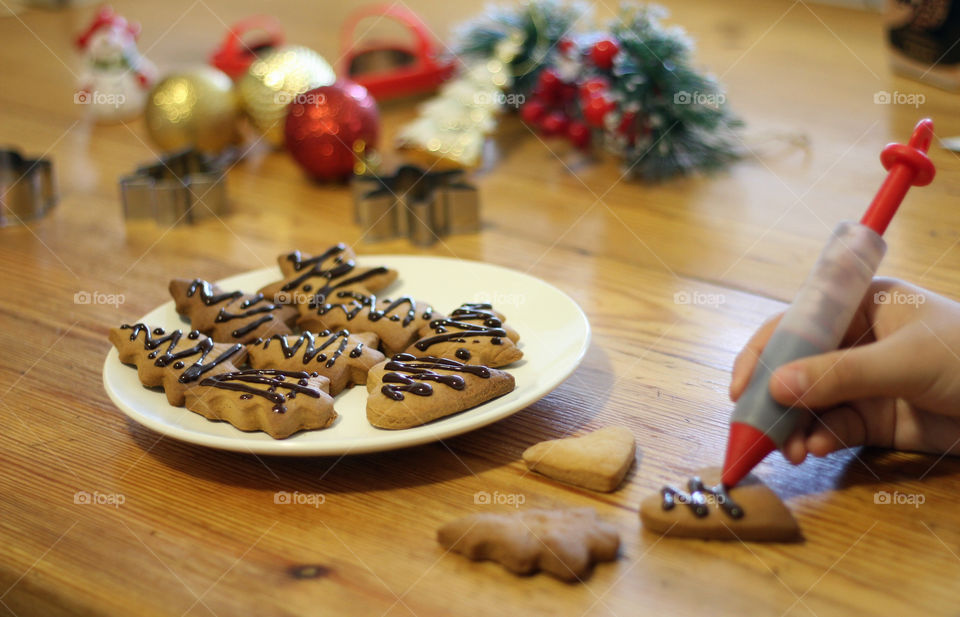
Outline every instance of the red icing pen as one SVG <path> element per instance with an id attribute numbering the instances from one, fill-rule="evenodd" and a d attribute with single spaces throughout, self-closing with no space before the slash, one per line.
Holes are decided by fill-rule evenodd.
<path id="1" fill-rule="evenodd" d="M 910 186 L 925 186 L 933 180 L 935 169 L 926 154 L 933 136 L 933 122 L 924 118 L 917 125 L 907 145 L 892 143 L 883 148 L 880 160 L 889 173 L 860 222 L 842 222 L 837 226 L 814 267 L 767 343 L 748 386 L 738 401 L 732 414 L 722 480 L 726 488 L 732 488 L 772 451 L 780 448 L 794 429 L 802 409 L 780 405 L 770 396 L 769 385 L 771 375 L 778 367 L 797 359 L 837 349 L 869 287 L 886 249 L 882 236 Z"/>

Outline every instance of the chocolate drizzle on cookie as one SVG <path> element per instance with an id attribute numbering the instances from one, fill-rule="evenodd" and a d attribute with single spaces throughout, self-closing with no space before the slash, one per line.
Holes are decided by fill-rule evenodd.
<path id="1" fill-rule="evenodd" d="M 310 258 L 304 259 L 302 254 L 298 250 L 290 254 L 285 258 L 292 264 L 294 271 L 303 273 L 288 281 L 281 287 L 281 291 L 291 291 L 301 287 L 304 292 L 315 292 L 314 298 L 321 301 L 333 291 L 341 288 L 360 283 L 377 275 L 386 274 L 389 270 L 385 267 L 378 267 L 363 271 L 352 276 L 348 276 L 356 269 L 356 262 L 351 259 L 345 260 L 342 254 L 347 250 L 347 246 L 341 243 L 331 247 L 321 254 Z M 316 277 L 328 280 L 323 286 L 316 290 L 310 285 L 304 285 L 308 280 Z M 331 265 L 327 266 L 326 261 L 331 261 Z"/>
<path id="2" fill-rule="evenodd" d="M 240 399 L 248 399 L 253 396 L 261 396 L 274 403 L 272 411 L 283 414 L 286 410 L 285 403 L 300 393 L 315 398 L 320 398 L 321 390 L 307 382 L 309 378 L 317 376 L 317 373 L 309 373 L 301 371 L 287 371 L 275 369 L 249 369 L 247 370 L 225 373 L 209 377 L 201 381 L 200 385 L 241 392 Z M 267 386 L 262 388 L 254 386 Z M 287 390 L 283 392 L 277 390 Z"/>
<path id="3" fill-rule="evenodd" d="M 212 306 L 228 300 L 228 306 L 221 307 L 214 321 L 220 323 L 240 319 L 246 319 L 261 315 L 231 332 L 231 336 L 237 338 L 245 336 L 257 329 L 261 325 L 274 319 L 273 311 L 280 309 L 281 305 L 266 302 L 265 296 L 259 293 L 239 303 L 238 308 L 243 312 L 235 313 L 227 312 L 227 307 L 244 295 L 240 291 L 218 294 L 214 294 L 210 283 L 201 279 L 194 279 L 187 290 L 186 297 L 193 297 L 199 289 L 201 301 L 207 306 Z"/>
<path id="4" fill-rule="evenodd" d="M 145 333 L 144 349 L 152 351 L 147 358 L 154 360 L 155 366 L 162 367 L 172 364 L 176 370 L 186 365 L 181 360 L 200 354 L 200 358 L 195 361 L 182 372 L 177 380 L 181 383 L 188 383 L 196 380 L 205 373 L 244 349 L 242 344 L 232 345 L 209 363 L 205 362 L 215 345 L 212 339 L 205 337 L 192 347 L 176 350 L 183 336 L 183 331 L 178 329 L 166 334 L 162 327 L 152 330 L 142 322 L 133 325 L 123 324 L 120 329 L 131 329 L 130 341 L 135 341 L 141 332 Z M 188 340 L 196 340 L 200 338 L 200 333 L 194 329 L 188 335 Z M 169 343 L 164 351 L 159 346 Z"/>
<path id="5" fill-rule="evenodd" d="M 430 322 L 429 326 L 436 334 L 435 336 L 425 337 L 414 344 L 419 351 L 426 351 L 433 345 L 450 341 L 462 343 L 468 338 L 484 336 L 491 337 L 490 343 L 498 346 L 507 335 L 506 331 L 498 326 L 503 325 L 496 319 L 497 327 L 485 326 L 452 319 L 438 319 Z"/>
<path id="6" fill-rule="evenodd" d="M 708 497 L 712 498 L 719 507 L 731 518 L 738 519 L 744 517 L 744 511 L 737 503 L 733 501 L 722 484 L 712 487 L 706 487 L 700 477 L 694 476 L 688 480 L 688 493 L 668 485 L 661 488 L 661 494 L 663 499 L 662 506 L 664 510 L 672 510 L 677 503 L 688 506 L 697 518 L 703 518 L 709 514 Z"/>
<path id="7" fill-rule="evenodd" d="M 347 329 L 336 332 L 325 330 L 316 335 L 312 332 L 308 331 L 303 332 L 291 345 L 288 341 L 287 336 L 281 335 L 274 335 L 263 342 L 263 350 L 267 349 L 273 340 L 279 341 L 284 357 L 289 359 L 298 353 L 302 346 L 302 361 L 305 366 L 315 359 L 319 362 L 324 362 L 327 368 L 333 367 L 339 357 L 346 351 L 351 333 Z M 358 358 L 362 353 L 364 345 L 361 341 L 349 353 L 350 358 Z M 321 345 L 316 346 L 316 336 L 328 337 Z M 339 346 L 328 350 L 339 340 Z"/>
<path id="8" fill-rule="evenodd" d="M 354 291 L 340 291 L 335 294 L 334 300 L 343 300 L 343 302 L 326 302 L 318 296 L 311 301 L 310 308 L 316 309 L 318 315 L 323 315 L 337 309 L 343 310 L 348 321 L 353 320 L 367 307 L 367 319 L 372 322 L 379 321 L 385 317 L 394 322 L 402 322 L 402 326 L 406 327 L 416 319 L 416 302 L 411 296 L 403 296 L 393 300 L 388 299 L 378 300 L 374 294 L 366 294 Z M 422 319 L 429 319 L 432 315 L 432 308 L 428 307 L 422 315 Z M 383 303 L 388 303 L 383 308 L 376 308 Z M 405 311 L 395 312 L 405 307 Z"/>
<path id="9" fill-rule="evenodd" d="M 466 373 L 483 378 L 489 378 L 491 374 L 487 367 L 476 365 L 466 365 L 454 360 L 430 356 L 418 357 L 404 352 L 393 356 L 384 367 L 387 372 L 383 375 L 381 392 L 390 399 L 397 401 L 403 400 L 405 392 L 420 396 L 431 396 L 434 388 L 428 382 L 440 383 L 456 390 L 463 390 L 467 384 L 461 375 L 440 373 L 435 371 L 448 371 Z"/>

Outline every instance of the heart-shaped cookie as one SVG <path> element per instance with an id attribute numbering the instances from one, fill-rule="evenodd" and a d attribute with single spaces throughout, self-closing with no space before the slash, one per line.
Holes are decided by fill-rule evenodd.
<path id="1" fill-rule="evenodd" d="M 792 514 L 780 498 L 756 476 L 750 475 L 726 493 L 719 488 L 721 469 L 709 468 L 700 471 L 687 485 L 679 488 L 667 487 L 643 500 L 640 510 L 640 516 L 645 528 L 661 535 L 723 540 L 762 541 L 786 542 L 801 540 L 800 529 Z"/>
<path id="2" fill-rule="evenodd" d="M 634 461 L 635 455 L 635 438 L 629 429 L 619 426 L 612 426 L 597 430 L 584 436 L 545 441 L 528 448 L 522 456 L 529 469 L 563 482 L 601 492 L 611 492 L 619 486 Z"/>

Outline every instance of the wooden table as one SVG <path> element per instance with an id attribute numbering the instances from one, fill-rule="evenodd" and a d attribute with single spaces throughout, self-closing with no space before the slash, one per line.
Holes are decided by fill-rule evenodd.
<path id="1" fill-rule="evenodd" d="M 0 231 L 0 409 L 0 615 L 470 615 L 957 614 L 960 538 L 957 514 L 958 461 L 931 456 L 848 451 L 792 469 L 776 454 L 758 470 L 797 514 L 807 541 L 797 546 L 663 540 L 641 531 L 636 506 L 644 495 L 722 457 L 729 406 L 726 392 L 732 360 L 751 332 L 797 288 L 836 221 L 858 216 L 884 175 L 876 157 L 883 143 L 905 139 L 918 116 L 933 115 L 940 137 L 960 133 L 956 97 L 891 75 L 886 67 L 879 16 L 794 2 L 672 2 L 673 18 L 699 40 L 698 59 L 728 84 L 730 102 L 749 123 L 748 140 L 772 133 L 802 133 L 810 138 L 810 150 L 744 161 L 724 175 L 645 186 L 623 179 L 614 160 L 580 161 L 560 143 L 542 143 L 513 118 L 502 121 L 494 162 L 474 178 L 482 191 L 485 227 L 481 234 L 451 237 L 424 251 L 401 241 L 357 246 L 361 252 L 442 255 L 499 263 L 544 278 L 576 298 L 591 319 L 594 339 L 581 369 L 546 398 L 505 421 L 446 442 L 382 454 L 322 459 L 260 458 L 184 445 L 131 423 L 109 402 L 100 382 L 107 330 L 167 300 L 166 281 L 174 275 L 221 277 L 269 264 L 281 252 L 360 240 L 346 188 L 311 184 L 282 152 L 242 164 L 228 176 L 236 214 L 189 228 L 123 223 L 115 180 L 152 155 L 142 123 L 91 127 L 73 102 L 73 36 L 87 25 L 93 9 L 25 12 L 0 21 L 0 141 L 55 160 L 63 200 L 46 220 Z M 523 494 L 526 507 L 590 506 L 618 527 L 622 554 L 582 584 L 567 585 L 546 576 L 516 578 L 494 564 L 478 564 L 443 552 L 434 539 L 440 523 L 478 510 L 472 496 L 479 491 Z M 959 296 L 960 164 L 952 153 L 934 148 L 939 177 L 931 187 L 914 191 L 888 236 L 890 251 L 881 273 L 907 278 L 938 292 Z M 625 487 L 610 496 L 576 490 L 527 473 L 518 456 L 528 444 L 615 423 L 631 426 L 639 443 L 639 460 Z M 141 46 L 163 71 L 203 60 L 218 42 L 226 24 L 264 8 L 253 1 L 170 0 L 162 3 L 114 2 L 119 12 L 144 24 Z M 336 30 L 352 3 L 270 3 L 291 39 L 337 58 Z M 481 9 L 481 3 L 409 1 L 439 33 Z M 923 93 L 922 108 L 872 104 L 877 90 Z M 324 495 L 318 508 L 274 505 L 276 490 Z M 922 507 L 873 504 L 877 490 L 924 494 Z M 382 111 L 387 138 L 414 113 L 412 105 L 390 105 Z M 78 291 L 125 295 L 121 306 L 76 305 Z M 123 505 L 76 505 L 76 491 L 122 496 Z M 676 304 L 675 292 L 717 294 L 722 304 Z"/>

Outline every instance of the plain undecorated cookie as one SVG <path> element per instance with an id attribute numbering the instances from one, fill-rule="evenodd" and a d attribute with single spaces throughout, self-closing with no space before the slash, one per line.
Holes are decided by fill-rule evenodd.
<path id="1" fill-rule="evenodd" d="M 629 429 L 618 425 L 600 429 L 581 437 L 572 437 L 541 442 L 530 447 L 522 455 L 524 461 L 530 469 L 553 479 L 592 490 L 603 492 L 611 492 L 617 488 L 634 462 L 636 445 L 634 436 Z"/>
<path id="2" fill-rule="evenodd" d="M 524 575 L 542 570 L 564 581 L 578 581 L 588 575 L 594 563 L 615 560 L 619 549 L 619 534 L 613 526 L 598 519 L 592 507 L 561 510 L 527 510 L 506 514 L 488 513 L 474 514 L 448 523 L 438 530 L 438 542 L 446 548 L 474 560 L 491 560 L 499 563 L 512 573 Z"/>
<path id="3" fill-rule="evenodd" d="M 641 502 L 640 515 L 644 527 L 653 532 L 668 536 L 723 540 L 787 542 L 801 540 L 800 529 L 792 514 L 780 498 L 758 478 L 750 474 L 729 492 L 730 498 L 743 509 L 742 518 L 734 518 L 722 510 L 715 499 L 706 499 L 708 514 L 698 518 L 689 506 L 679 503 L 669 510 L 664 510 L 662 493 L 658 492 L 648 496 Z M 708 468 L 697 473 L 706 486 L 714 486 L 719 483 L 721 470 L 717 468 Z M 676 486 L 686 492 L 687 486 Z"/>

